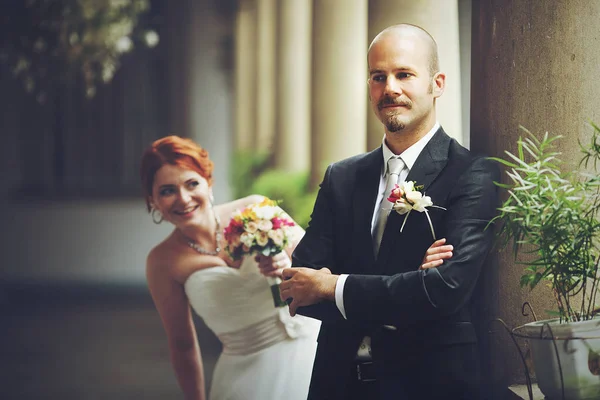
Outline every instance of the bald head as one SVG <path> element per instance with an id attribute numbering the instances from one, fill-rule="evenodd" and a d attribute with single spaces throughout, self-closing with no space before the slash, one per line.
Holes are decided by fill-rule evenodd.
<path id="1" fill-rule="evenodd" d="M 380 32 L 373 40 L 369 46 L 367 55 L 375 45 L 389 38 L 412 38 L 421 42 L 427 48 L 429 56 L 429 71 L 431 76 L 435 75 L 439 70 L 439 64 L 437 44 L 434 38 L 424 29 L 415 25 L 407 24 L 397 24 L 389 27 Z"/>

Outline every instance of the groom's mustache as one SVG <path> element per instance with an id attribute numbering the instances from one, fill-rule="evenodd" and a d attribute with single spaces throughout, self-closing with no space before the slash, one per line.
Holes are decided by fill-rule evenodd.
<path id="1" fill-rule="evenodd" d="M 402 100 L 398 98 L 393 98 L 388 96 L 384 96 L 378 103 L 378 109 L 380 110 L 386 106 L 395 105 L 403 106 L 408 108 L 409 109 L 413 108 L 412 107 L 412 103 L 408 100 Z"/>

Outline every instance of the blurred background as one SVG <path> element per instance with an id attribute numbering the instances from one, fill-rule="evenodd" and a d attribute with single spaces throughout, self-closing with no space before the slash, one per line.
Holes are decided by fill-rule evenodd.
<path id="1" fill-rule="evenodd" d="M 2 226 L 0 288 L 1 335 L 0 348 L 0 399 L 181 399 L 170 364 L 165 336 L 145 284 L 145 258 L 149 250 L 170 232 L 170 226 L 153 224 L 145 209 L 138 177 L 140 155 L 153 140 L 171 134 L 190 137 L 208 150 L 215 164 L 214 193 L 217 203 L 255 192 L 282 200 L 282 205 L 302 226 L 307 224 L 318 186 L 327 163 L 380 146 L 384 132 L 368 107 L 366 51 L 369 42 L 383 27 L 400 22 L 416 23 L 430 30 L 440 44 L 441 63 L 448 76 L 447 91 L 439 105 L 440 121 L 451 135 L 468 146 L 468 105 L 470 60 L 470 1 L 297 0 L 2 0 L 0 11 L 0 114 L 1 128 L 0 165 L 0 219 Z M 198 331 L 208 382 L 221 345 L 197 318 Z"/>

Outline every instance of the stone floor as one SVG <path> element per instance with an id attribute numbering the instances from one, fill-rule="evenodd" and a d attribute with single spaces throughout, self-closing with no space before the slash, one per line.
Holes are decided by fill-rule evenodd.
<path id="1" fill-rule="evenodd" d="M 33 287 L 4 289 L 0 288 L 0 399 L 6 400 L 19 399 L 70 400 L 183 399 L 170 365 L 165 336 L 158 316 L 145 288 L 55 288 Z M 216 358 L 220 351 L 220 344 L 198 319 L 198 334 L 205 362 L 206 375 L 209 382 Z"/>
<path id="2" fill-rule="evenodd" d="M 80 286 L 48 287 L 37 285 L 2 285 L 0 280 L 0 400 L 172 400 L 183 399 L 170 364 L 165 334 L 146 287 L 84 287 Z M 221 350 L 220 344 L 199 318 L 196 323 L 201 348 L 204 359 L 207 382 L 211 379 L 214 364 Z M 529 399 L 526 388 L 522 385 L 506 391 L 506 395 L 492 396 L 495 400 L 509 400 Z M 543 399 L 542 395 L 536 390 L 534 400 Z"/>

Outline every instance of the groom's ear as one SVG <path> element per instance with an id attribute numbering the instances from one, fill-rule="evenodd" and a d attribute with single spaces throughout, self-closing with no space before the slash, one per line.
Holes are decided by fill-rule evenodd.
<path id="1" fill-rule="evenodd" d="M 444 93 L 445 87 L 445 79 L 446 77 L 444 73 L 440 72 L 439 72 L 434 75 L 434 76 L 432 80 L 432 92 L 434 96 L 434 98 L 438 98 L 439 97 Z"/>

